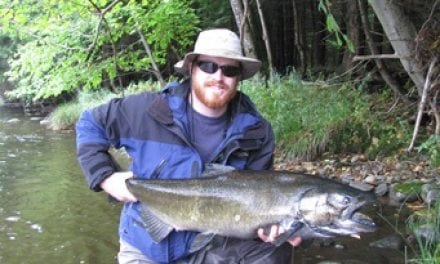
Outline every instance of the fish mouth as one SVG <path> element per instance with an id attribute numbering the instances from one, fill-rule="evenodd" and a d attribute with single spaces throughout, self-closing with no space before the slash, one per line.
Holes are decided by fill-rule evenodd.
<path id="1" fill-rule="evenodd" d="M 365 201 L 366 202 L 361 202 L 346 209 L 343 213 L 340 218 L 336 220 L 334 224 L 337 228 L 337 233 L 343 233 L 349 235 L 369 232 L 373 232 L 377 230 L 377 226 L 373 219 L 367 215 L 361 212 L 361 210 L 364 210 L 364 205 L 369 202 Z"/>
<path id="2" fill-rule="evenodd" d="M 362 233 L 367 233 L 376 231 L 378 227 L 374 221 L 370 217 L 363 213 L 361 211 L 367 202 L 362 202 L 348 208 L 342 213 L 340 217 L 334 220 L 330 225 L 326 226 L 320 227 L 318 232 L 324 237 L 331 237 L 345 235 L 358 236 Z"/>

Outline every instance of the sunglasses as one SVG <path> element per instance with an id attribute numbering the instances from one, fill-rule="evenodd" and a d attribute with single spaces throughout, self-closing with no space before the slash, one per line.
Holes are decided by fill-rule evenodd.
<path id="1" fill-rule="evenodd" d="M 213 62 L 203 61 L 198 61 L 196 64 L 202 71 L 209 74 L 212 74 L 216 73 L 219 68 L 220 68 L 224 76 L 231 77 L 235 77 L 241 74 L 241 69 L 239 66 L 225 65 L 221 65 L 221 66 Z"/>

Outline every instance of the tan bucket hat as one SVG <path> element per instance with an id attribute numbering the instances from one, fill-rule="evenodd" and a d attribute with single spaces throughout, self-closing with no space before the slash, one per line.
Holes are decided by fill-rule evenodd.
<path id="1" fill-rule="evenodd" d="M 243 80 L 251 77 L 261 68 L 261 62 L 260 60 L 243 56 L 242 50 L 239 37 L 233 32 L 227 29 L 213 29 L 200 32 L 200 33 L 195 44 L 194 51 L 186 54 L 183 60 L 177 62 L 174 66 L 176 71 L 184 74 L 188 74 L 188 65 L 199 55 L 206 55 L 231 59 L 239 61 L 242 67 L 241 79 Z"/>

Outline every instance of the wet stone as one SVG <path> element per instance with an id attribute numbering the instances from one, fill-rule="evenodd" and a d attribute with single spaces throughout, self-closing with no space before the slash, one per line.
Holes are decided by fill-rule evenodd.
<path id="1" fill-rule="evenodd" d="M 396 203 L 411 202 L 417 201 L 419 199 L 419 195 L 415 192 L 403 193 L 396 190 L 396 184 L 393 184 L 390 189 L 389 192 L 389 196 L 390 200 Z"/>
<path id="2" fill-rule="evenodd" d="M 374 191 L 377 196 L 384 196 L 388 191 L 388 187 L 387 183 L 382 183 L 380 184 L 376 187 Z"/>
<path id="3" fill-rule="evenodd" d="M 438 244 L 436 243 L 440 242 L 440 236 L 437 229 L 437 231 L 436 231 L 434 226 L 426 224 L 417 228 L 414 233 L 415 233 L 416 237 L 420 238 L 423 242 L 425 245 L 426 243 L 433 244 Z"/>
<path id="4" fill-rule="evenodd" d="M 391 249 L 402 250 L 404 246 L 404 241 L 402 237 L 400 235 L 396 234 L 392 234 L 384 238 L 370 243 L 370 247 L 374 247 L 387 249 Z"/>
<path id="5" fill-rule="evenodd" d="M 427 205 L 431 206 L 435 204 L 436 202 L 440 200 L 440 187 L 438 184 L 430 183 L 428 184 L 424 184 L 422 187 L 421 195 L 423 200 Z"/>

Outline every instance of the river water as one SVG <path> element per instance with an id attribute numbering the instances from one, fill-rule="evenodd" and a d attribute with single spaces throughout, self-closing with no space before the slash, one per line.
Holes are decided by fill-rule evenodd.
<path id="1" fill-rule="evenodd" d="M 117 226 L 120 209 L 118 205 L 108 203 L 106 195 L 89 191 L 75 158 L 75 136 L 73 132 L 56 132 L 48 130 L 39 124 L 39 120 L 24 115 L 20 112 L 0 107 L 0 263 L 115 263 L 115 257 L 118 247 Z"/>
<path id="2" fill-rule="evenodd" d="M 38 118 L 26 116 L 20 111 L 0 107 L 0 264 L 31 263 L 116 263 L 116 256 L 118 249 L 117 227 L 119 215 L 120 204 L 109 203 L 106 194 L 93 192 L 88 189 L 76 159 L 74 132 L 57 132 L 49 130 L 40 125 Z M 400 208 L 384 207 L 383 212 L 374 215 L 375 221 L 380 222 L 380 230 L 359 241 L 353 238 L 342 238 L 334 244 L 323 246 L 313 246 L 306 249 L 296 249 L 295 254 L 295 263 L 404 263 L 404 255 L 402 250 L 379 249 L 370 247 L 369 243 L 394 233 L 397 226 L 401 229 L 404 218 L 394 218 L 400 214 Z"/>

